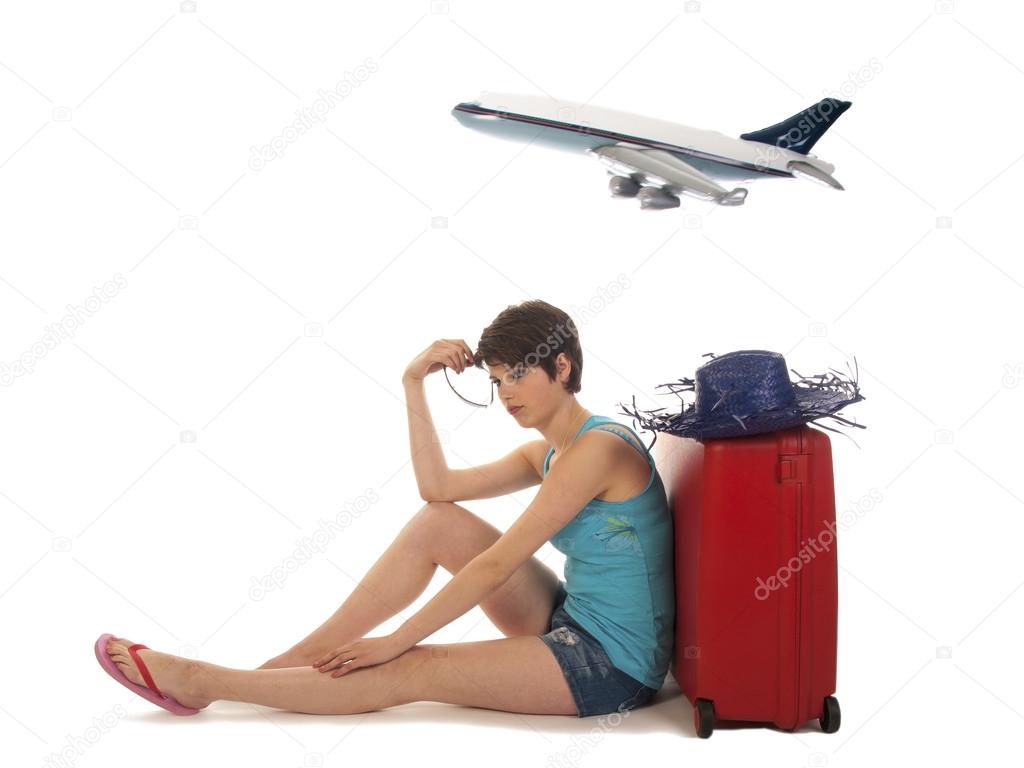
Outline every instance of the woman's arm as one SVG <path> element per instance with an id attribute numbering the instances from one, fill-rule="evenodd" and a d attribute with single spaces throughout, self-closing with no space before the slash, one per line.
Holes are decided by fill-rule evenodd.
<path id="1" fill-rule="evenodd" d="M 432 419 L 426 398 L 423 380 L 403 375 L 403 384 L 407 406 L 410 448 L 410 453 L 419 492 L 422 499 L 428 501 L 435 497 L 448 468 Z"/>
<path id="2" fill-rule="evenodd" d="M 507 581 L 549 538 L 563 528 L 590 500 L 607 489 L 607 480 L 617 463 L 616 453 L 598 432 L 592 431 L 579 438 L 572 448 L 550 470 L 537 496 L 506 533 L 457 572 L 445 586 L 415 614 L 389 635 L 359 639 L 326 654 L 314 664 L 322 672 L 331 671 L 334 678 L 358 668 L 380 664 L 395 658 L 464 614 Z"/>
<path id="3" fill-rule="evenodd" d="M 469 365 L 473 364 L 473 354 L 468 344 L 462 339 L 437 339 L 410 362 L 402 376 L 403 387 L 405 391 L 409 426 L 410 452 L 419 491 L 422 498 L 428 502 L 448 471 L 448 468 L 435 430 L 426 399 L 423 381 L 426 376 L 448 367 L 460 373 Z"/>
<path id="4" fill-rule="evenodd" d="M 411 647 L 464 614 L 506 582 L 544 543 L 569 523 L 590 500 L 604 492 L 618 462 L 618 452 L 598 433 L 590 432 L 581 436 L 570 450 L 551 467 L 536 497 L 509 529 L 496 542 L 473 558 L 428 602 L 388 637 L 403 650 Z"/>

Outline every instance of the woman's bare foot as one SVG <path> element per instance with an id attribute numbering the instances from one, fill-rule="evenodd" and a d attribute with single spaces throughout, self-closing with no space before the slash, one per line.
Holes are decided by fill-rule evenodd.
<path id="1" fill-rule="evenodd" d="M 138 649 L 137 653 L 148 669 L 153 680 L 163 694 L 172 697 L 184 706 L 201 709 L 206 707 L 211 703 L 211 699 L 203 695 L 200 685 L 200 663 L 195 661 L 148 649 Z M 123 638 L 114 638 L 107 641 L 106 652 L 131 682 L 144 686 L 146 683 L 127 648 L 134 642 Z"/>

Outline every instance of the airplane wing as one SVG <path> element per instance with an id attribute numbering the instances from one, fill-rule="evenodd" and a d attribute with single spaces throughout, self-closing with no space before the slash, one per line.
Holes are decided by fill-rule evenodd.
<path id="1" fill-rule="evenodd" d="M 743 188 L 728 190 L 700 171 L 677 156 L 663 150 L 635 147 L 620 143 L 601 146 L 588 150 L 613 171 L 625 175 L 614 177 L 611 181 L 612 193 L 622 196 L 638 196 L 642 207 L 660 208 L 675 207 L 679 205 L 678 194 L 684 194 L 714 201 L 724 205 L 738 205 L 743 203 L 747 190 Z"/>

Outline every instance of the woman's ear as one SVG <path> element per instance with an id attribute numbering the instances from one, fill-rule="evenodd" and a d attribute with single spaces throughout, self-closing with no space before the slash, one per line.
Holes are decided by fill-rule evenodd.
<path id="1" fill-rule="evenodd" d="M 571 361 L 564 352 L 560 352 L 556 360 L 556 369 L 558 374 L 558 378 L 561 383 L 567 381 L 570 374 L 572 365 Z"/>

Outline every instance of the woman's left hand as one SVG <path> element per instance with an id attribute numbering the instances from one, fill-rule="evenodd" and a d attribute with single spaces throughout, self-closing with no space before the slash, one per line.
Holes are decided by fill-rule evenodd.
<path id="1" fill-rule="evenodd" d="M 355 669 L 384 663 L 404 653 L 409 648 L 399 641 L 393 633 L 382 637 L 365 637 L 331 651 L 316 660 L 312 666 L 323 672 L 333 670 L 331 677 L 339 677 Z"/>

